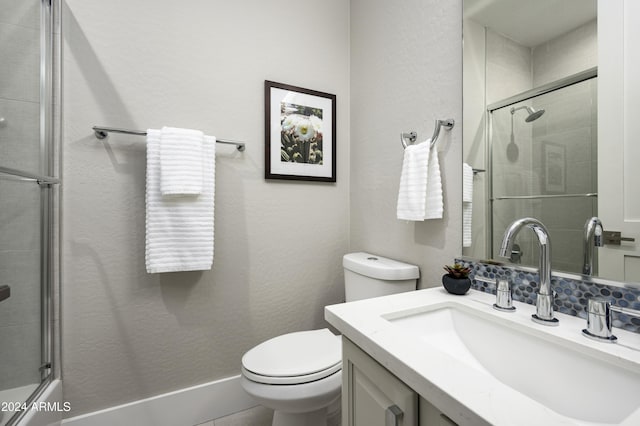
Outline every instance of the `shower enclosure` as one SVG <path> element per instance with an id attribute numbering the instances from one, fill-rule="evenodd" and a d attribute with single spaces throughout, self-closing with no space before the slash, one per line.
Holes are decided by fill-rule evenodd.
<path id="1" fill-rule="evenodd" d="M 59 181 L 56 177 L 54 159 L 55 151 L 52 128 L 53 91 L 52 86 L 52 16 L 50 0 L 23 0 L 4 2 L 0 25 L 1 40 L 0 81 L 0 401 L 3 405 L 0 414 L 0 425 L 14 425 L 26 411 L 25 409 L 52 378 L 52 339 L 54 264 L 54 240 L 56 232 L 56 200 Z"/>
<path id="2" fill-rule="evenodd" d="M 489 106 L 489 185 L 488 227 L 490 234 L 488 252 L 496 259 L 504 231 L 514 220 L 528 216 L 537 218 L 549 229 L 552 245 L 552 263 L 555 270 L 582 273 L 582 240 L 584 224 L 591 216 L 597 216 L 597 129 L 596 70 L 592 69 Z M 538 249 L 532 233 L 521 233 L 511 256 L 510 262 L 536 267 L 538 263 Z"/>

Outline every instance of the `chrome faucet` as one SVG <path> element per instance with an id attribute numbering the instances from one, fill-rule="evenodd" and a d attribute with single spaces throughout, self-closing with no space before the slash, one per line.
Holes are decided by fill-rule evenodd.
<path id="1" fill-rule="evenodd" d="M 593 247 L 601 247 L 604 245 L 602 236 L 603 232 L 603 225 L 599 218 L 593 217 L 588 219 L 584 226 L 583 243 L 584 248 L 583 253 L 584 257 L 583 262 L 583 268 L 582 273 L 585 275 L 592 275 L 593 271 Z"/>
<path id="2" fill-rule="evenodd" d="M 503 238 L 499 254 L 500 256 L 508 258 L 513 246 L 515 238 L 519 232 L 524 227 L 528 227 L 532 229 L 537 238 L 540 252 L 539 257 L 539 275 L 540 285 L 536 300 L 536 314 L 532 314 L 532 320 L 540 324 L 554 326 L 559 324 L 558 319 L 554 317 L 553 310 L 553 293 L 551 289 L 551 245 L 548 231 L 540 221 L 534 218 L 523 218 L 513 222 L 505 232 Z"/>

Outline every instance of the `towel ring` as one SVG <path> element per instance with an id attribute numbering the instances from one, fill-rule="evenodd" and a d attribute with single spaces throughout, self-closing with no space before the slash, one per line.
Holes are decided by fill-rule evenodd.
<path id="1" fill-rule="evenodd" d="M 447 130 L 451 130 L 455 124 L 455 119 L 449 119 L 441 120 L 437 119 L 435 122 L 435 127 L 434 132 L 431 139 L 430 148 L 434 146 L 439 136 L 441 128 L 443 127 Z M 413 131 L 409 133 L 401 133 L 401 143 L 404 150 L 409 144 L 413 144 L 417 139 L 417 133 Z"/>

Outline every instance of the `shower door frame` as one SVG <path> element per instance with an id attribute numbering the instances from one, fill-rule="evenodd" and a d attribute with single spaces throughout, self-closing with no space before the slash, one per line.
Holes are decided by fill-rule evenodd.
<path id="1" fill-rule="evenodd" d="M 41 130 L 40 140 L 41 146 L 41 160 L 42 168 L 49 181 L 37 183 L 41 186 L 41 293 L 42 300 L 41 313 L 42 340 L 41 349 L 41 386 L 51 380 L 53 369 L 53 300 L 52 287 L 53 283 L 54 227 L 54 185 L 59 185 L 60 181 L 52 177 L 55 172 L 53 126 L 53 0 L 41 0 L 41 75 L 40 88 L 41 108 L 40 112 Z"/>
<path id="2" fill-rule="evenodd" d="M 40 79 L 39 90 L 40 94 L 39 121 L 40 126 L 39 141 L 40 171 L 36 173 L 0 166 L 0 174 L 16 179 L 37 184 L 40 189 L 40 289 L 40 342 L 40 384 L 24 402 L 27 407 L 42 394 L 59 370 L 54 363 L 54 287 L 59 280 L 55 277 L 59 270 L 55 266 L 57 261 L 56 240 L 57 240 L 58 218 L 56 205 L 58 201 L 60 179 L 56 178 L 58 165 L 55 159 L 58 152 L 56 145 L 58 138 L 54 138 L 54 66 L 55 68 L 55 77 L 59 79 L 59 65 L 54 62 L 54 6 L 58 7 L 57 0 L 40 0 L 41 9 L 40 24 Z M 7 426 L 16 425 L 30 411 L 24 410 L 16 413 L 8 419 Z"/>
<path id="3" fill-rule="evenodd" d="M 493 204 L 496 199 L 493 192 L 493 126 L 493 112 L 499 109 L 543 95 L 597 77 L 597 66 L 586 70 L 552 82 L 518 94 L 487 106 L 486 135 L 485 154 L 487 159 L 486 200 L 486 218 L 485 229 L 487 229 L 487 237 L 485 243 L 486 257 L 492 259 L 494 258 L 493 242 L 494 238 L 493 219 L 494 214 L 493 209 Z M 555 195 L 543 195 L 539 196 L 521 196 L 516 198 L 522 199 L 530 198 L 546 198 L 559 197 Z M 597 197 L 596 193 L 590 195 Z"/>

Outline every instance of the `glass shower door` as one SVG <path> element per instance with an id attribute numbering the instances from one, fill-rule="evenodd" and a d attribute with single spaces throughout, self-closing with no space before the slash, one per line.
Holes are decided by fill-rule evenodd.
<path id="1" fill-rule="evenodd" d="M 37 184 L 31 181 L 11 180 L 5 175 L 0 180 L 0 248 L 0 286 L 6 286 L 6 298 L 0 302 L 0 402 L 7 404 L 3 408 L 5 417 L 16 408 L 15 403 L 26 400 L 41 383 L 42 349 L 42 319 L 41 314 L 42 296 L 41 258 L 42 254 L 40 233 L 42 225 L 40 216 L 41 190 Z M 1 425 L 7 419 L 0 420 Z"/>
<path id="2" fill-rule="evenodd" d="M 51 121 L 52 91 L 51 86 L 51 6 L 48 0 L 5 1 L 0 19 L 0 145 L 0 405 L 0 426 L 14 424 L 35 393 L 51 377 L 51 295 L 52 213 L 53 189 L 59 182 L 53 176 Z"/>
<path id="3" fill-rule="evenodd" d="M 514 220 L 524 217 L 533 217 L 544 223 L 550 234 L 553 247 L 552 262 L 554 270 L 582 273 L 582 239 L 585 222 L 597 213 L 597 121 L 596 76 L 592 78 L 491 110 L 491 201 L 490 209 L 492 232 L 492 258 L 498 258 L 498 252 L 504 231 Z M 528 266 L 538 267 L 538 252 L 537 241 L 532 233 L 520 233 L 510 261 Z"/>

